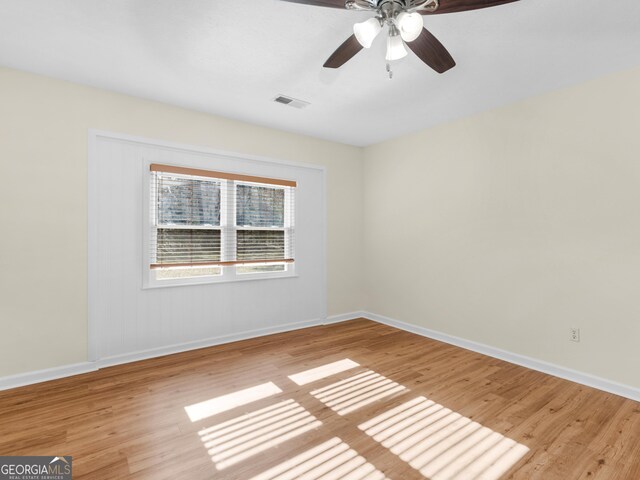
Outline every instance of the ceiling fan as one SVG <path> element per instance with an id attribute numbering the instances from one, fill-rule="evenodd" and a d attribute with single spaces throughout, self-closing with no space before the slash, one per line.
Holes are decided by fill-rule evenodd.
<path id="1" fill-rule="evenodd" d="M 388 31 L 386 60 L 389 62 L 403 58 L 408 54 L 404 43 L 426 64 L 438 73 L 443 73 L 455 66 L 455 62 L 444 46 L 424 26 L 423 15 L 429 15 L 460 12 L 496 6 L 513 2 L 518 0 L 282 0 L 293 3 L 351 10 L 370 11 L 375 13 L 374 17 L 364 22 L 354 24 L 354 32 L 328 59 L 324 64 L 325 68 L 339 68 L 364 48 L 369 48 L 385 25 Z M 391 71 L 388 63 L 387 70 Z"/>

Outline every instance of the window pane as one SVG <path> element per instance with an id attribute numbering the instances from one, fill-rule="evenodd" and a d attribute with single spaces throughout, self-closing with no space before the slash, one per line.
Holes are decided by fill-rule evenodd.
<path id="1" fill-rule="evenodd" d="M 157 233 L 157 242 L 156 255 L 157 263 L 162 264 L 171 264 L 188 263 L 212 261 L 220 261 L 221 257 L 221 235 L 220 230 L 202 230 L 190 229 L 158 228 Z"/>
<path id="2" fill-rule="evenodd" d="M 188 267 L 180 268 L 176 267 L 159 269 L 155 270 L 156 278 L 158 280 L 162 280 L 186 278 L 193 278 L 207 276 L 219 276 L 222 272 L 222 268 L 218 266 L 209 266 L 205 267 Z"/>
<path id="3" fill-rule="evenodd" d="M 275 272 L 282 272 L 286 271 L 286 264 L 265 264 L 263 265 L 237 265 L 237 273 L 240 274 L 262 273 Z"/>
<path id="4" fill-rule="evenodd" d="M 237 230 L 237 260 L 259 260 L 284 259 L 285 247 L 285 231 L 253 230 Z"/>
<path id="5" fill-rule="evenodd" d="M 166 175 L 157 175 L 157 219 L 158 225 L 197 225 L 220 226 L 220 182 L 215 180 L 211 181 L 198 179 L 177 177 Z"/>
<path id="6" fill-rule="evenodd" d="M 237 202 L 236 217 L 236 225 L 241 226 L 264 227 L 284 227 L 285 194 L 283 188 L 276 188 L 238 184 L 236 190 L 236 198 Z"/>

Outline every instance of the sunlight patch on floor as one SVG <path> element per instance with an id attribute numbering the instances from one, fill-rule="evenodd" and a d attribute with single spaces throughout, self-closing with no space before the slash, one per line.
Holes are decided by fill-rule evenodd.
<path id="1" fill-rule="evenodd" d="M 433 480 L 463 480 L 472 479 L 497 480 L 528 452 L 529 448 L 516 442 L 424 397 L 418 397 L 359 425 L 359 428 L 426 477 Z"/>
<path id="2" fill-rule="evenodd" d="M 185 407 L 186 412 L 192 422 L 195 422 L 209 417 L 268 397 L 282 392 L 282 390 L 273 383 L 269 382 L 260 385 L 217 397 Z"/>
<path id="3" fill-rule="evenodd" d="M 222 470 L 311 430 L 319 427 L 323 424 L 294 400 L 286 400 L 270 406 L 206 428 L 199 431 L 200 437 L 217 469 Z"/>
<path id="4" fill-rule="evenodd" d="M 310 392 L 314 397 L 336 412 L 340 415 L 345 415 L 385 397 L 407 390 L 405 387 L 371 370 L 366 371 L 320 389 Z"/>
<path id="5" fill-rule="evenodd" d="M 251 480 L 378 480 L 388 480 L 383 473 L 378 470 L 339 438 L 335 437 L 330 440 L 282 463 L 258 475 L 251 478 Z"/>
<path id="6" fill-rule="evenodd" d="M 315 368 L 304 371 L 297 374 L 291 375 L 288 378 L 300 386 L 305 385 L 330 376 L 359 366 L 359 364 L 349 359 L 344 359 L 342 360 L 331 363 Z"/>

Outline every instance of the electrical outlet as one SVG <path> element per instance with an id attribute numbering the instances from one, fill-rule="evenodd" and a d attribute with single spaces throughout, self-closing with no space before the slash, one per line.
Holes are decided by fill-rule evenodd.
<path id="1" fill-rule="evenodd" d="M 570 340 L 574 342 L 580 342 L 580 329 L 578 328 L 570 328 Z"/>

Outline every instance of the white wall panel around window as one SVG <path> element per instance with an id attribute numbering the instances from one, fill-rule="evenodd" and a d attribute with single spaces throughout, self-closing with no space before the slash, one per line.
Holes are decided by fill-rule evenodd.
<path id="1" fill-rule="evenodd" d="M 296 328 L 320 321 L 326 317 L 324 240 L 325 236 L 324 170 L 318 167 L 231 156 L 105 134 L 96 134 L 93 139 L 89 162 L 89 236 L 90 354 L 95 359 L 117 360 L 192 347 L 275 331 Z M 295 277 L 269 278 L 223 283 L 172 286 L 160 288 L 144 288 L 149 266 L 145 253 L 145 218 L 150 162 L 274 178 L 292 179 L 297 182 L 295 219 L 296 241 Z"/>

